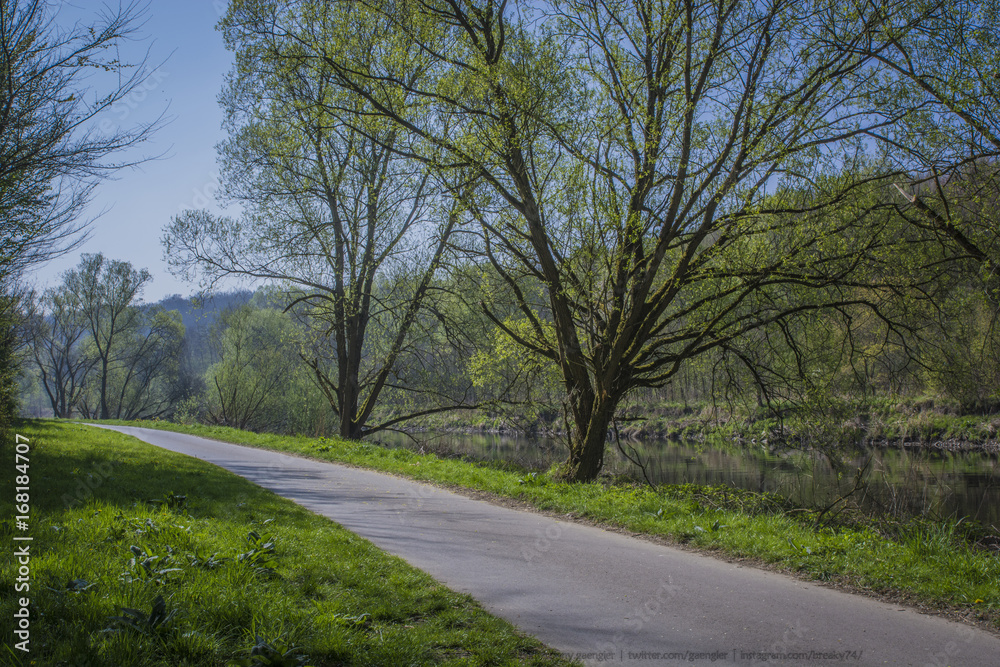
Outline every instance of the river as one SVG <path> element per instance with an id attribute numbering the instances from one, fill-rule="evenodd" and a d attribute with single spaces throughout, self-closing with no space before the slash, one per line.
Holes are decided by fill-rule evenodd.
<path id="1" fill-rule="evenodd" d="M 854 452 L 835 464 L 820 452 L 794 450 L 774 453 L 761 446 L 712 446 L 682 441 L 631 441 L 624 443 L 632 447 L 646 466 L 646 473 L 652 483 L 728 485 L 748 490 L 776 492 L 803 506 L 822 507 L 854 488 L 855 474 L 871 458 L 864 478 L 865 485 L 854 495 L 864 509 L 892 511 L 898 515 L 924 515 L 934 518 L 966 518 L 1000 528 L 1000 456 L 994 453 L 885 448 Z M 538 471 L 566 458 L 565 445 L 558 439 L 507 435 L 422 432 L 409 436 L 402 434 L 380 434 L 379 439 L 389 446 L 423 447 L 435 451 L 447 451 L 478 460 L 507 460 Z M 642 472 L 619 454 L 615 445 L 610 443 L 606 469 L 642 480 Z"/>

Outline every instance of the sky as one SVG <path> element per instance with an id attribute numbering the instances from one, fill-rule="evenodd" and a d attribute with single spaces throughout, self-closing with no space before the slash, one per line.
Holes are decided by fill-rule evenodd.
<path id="1" fill-rule="evenodd" d="M 149 79 L 118 107 L 111 110 L 111 118 L 126 127 L 133 122 L 150 122 L 165 112 L 168 122 L 152 138 L 131 152 L 118 155 L 115 159 L 162 155 L 135 168 L 123 169 L 97 187 L 86 217 L 94 219 L 88 240 L 76 250 L 37 268 L 27 279 L 37 289 L 58 285 L 61 274 L 79 264 L 81 253 L 103 252 L 107 258 L 130 261 L 135 267 L 148 269 L 154 278 L 144 291 L 144 301 L 152 303 L 172 294 L 189 295 L 198 291 L 197 285 L 172 277 L 164 260 L 160 239 L 172 216 L 192 207 L 221 211 L 213 196 L 219 187 L 215 145 L 226 137 L 221 125 L 224 116 L 216 100 L 233 61 L 216 26 L 227 8 L 225 0 L 147 0 L 140 40 L 125 47 L 124 58 L 140 59 L 148 49 L 152 71 Z M 91 0 L 76 0 L 63 3 L 57 21 L 92 23 L 100 4 Z"/>

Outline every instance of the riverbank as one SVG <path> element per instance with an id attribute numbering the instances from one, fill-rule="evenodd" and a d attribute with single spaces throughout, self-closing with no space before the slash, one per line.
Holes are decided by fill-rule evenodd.
<path id="1" fill-rule="evenodd" d="M 27 609 L 27 652 L 19 651 L 12 621 L 2 624 L 0 665 L 127 665 L 134 667 L 245 665 L 380 665 L 500 664 L 569 665 L 556 654 L 483 610 L 471 597 L 450 591 L 426 575 L 339 526 L 216 466 L 166 451 L 110 431 L 51 421 L 28 421 L 17 426 L 24 443 L 24 473 L 3 474 L 0 493 L 13 499 L 15 484 L 30 487 L 27 533 L 7 518 L 0 525 L 7 544 L 28 545 L 28 558 L 6 559 L 0 567 L 0 612 L 8 621 Z M 17 572 L 22 565 L 30 570 L 27 580 Z M 15 533 L 32 541 L 12 542 Z M 19 581 L 31 588 L 14 588 Z"/>
<path id="2" fill-rule="evenodd" d="M 1000 633 L 1000 542 L 994 534 L 960 521 L 898 521 L 891 518 L 840 513 L 837 507 L 826 510 L 794 507 L 781 497 L 722 487 L 668 485 L 655 488 L 608 480 L 585 484 L 567 484 L 543 473 L 529 472 L 504 462 L 475 463 L 358 442 L 250 433 L 227 428 L 138 422 L 127 425 L 154 427 L 374 469 L 437 484 L 497 502 L 513 504 L 662 541 L 777 570 L 887 600 L 909 603 L 923 610 L 950 614 Z"/>
<path id="3" fill-rule="evenodd" d="M 777 410 L 784 415 L 780 418 L 761 410 L 756 412 L 707 404 L 650 403 L 632 410 L 632 416 L 617 425 L 618 437 L 627 440 L 681 440 L 695 442 L 764 446 L 774 449 L 808 447 L 842 447 L 921 448 L 945 451 L 976 451 L 1000 453 L 1000 413 L 964 415 L 953 404 L 926 398 L 895 401 L 831 402 L 818 409 L 786 408 Z M 565 435 L 565 424 L 554 418 L 526 417 L 515 412 L 457 411 L 453 413 L 443 413 L 409 423 L 408 428 L 414 431 L 424 430 L 560 437 Z"/>

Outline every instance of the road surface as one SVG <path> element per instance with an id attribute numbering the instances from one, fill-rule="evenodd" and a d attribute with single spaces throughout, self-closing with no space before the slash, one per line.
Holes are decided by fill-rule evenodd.
<path id="1" fill-rule="evenodd" d="M 166 431 L 106 426 L 157 446 L 214 463 L 334 521 L 428 573 L 448 587 L 474 596 L 486 609 L 565 654 L 580 657 L 586 664 L 809 665 L 966 665 L 980 667 L 1000 665 L 1000 638 L 972 627 L 777 574 L 526 511 L 513 510 L 393 476 Z"/>

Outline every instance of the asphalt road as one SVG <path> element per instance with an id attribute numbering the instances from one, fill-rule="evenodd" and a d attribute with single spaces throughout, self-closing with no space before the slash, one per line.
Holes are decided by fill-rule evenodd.
<path id="1" fill-rule="evenodd" d="M 160 447 L 190 455 L 223 467 L 331 519 L 426 572 L 454 590 L 471 594 L 489 610 L 554 648 L 593 664 L 666 665 L 670 664 L 889 665 L 966 665 L 978 667 L 1000 665 L 1000 639 L 975 628 L 772 573 L 533 513 L 508 509 L 393 476 L 165 431 L 107 426 Z"/>

